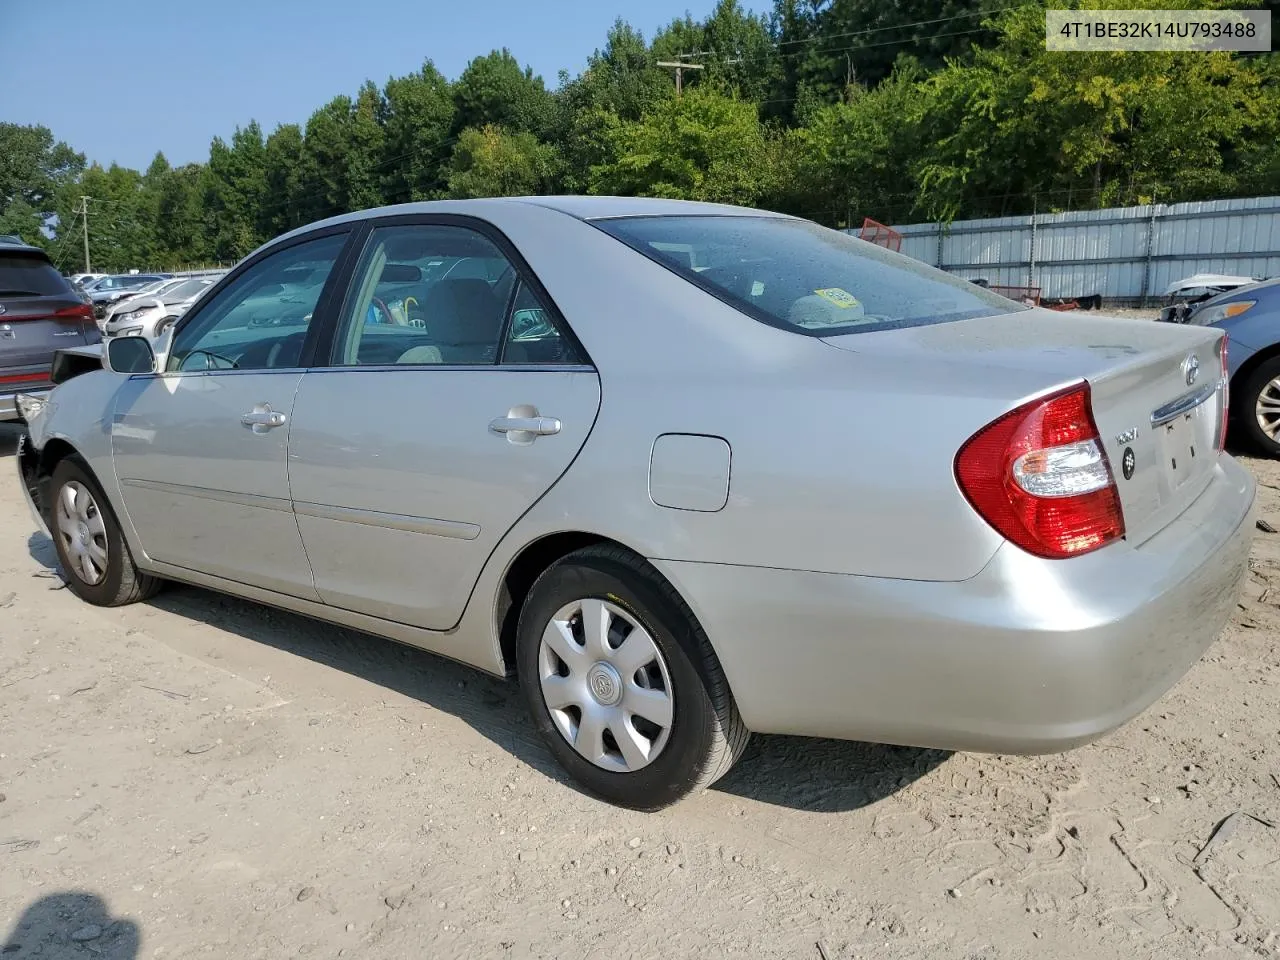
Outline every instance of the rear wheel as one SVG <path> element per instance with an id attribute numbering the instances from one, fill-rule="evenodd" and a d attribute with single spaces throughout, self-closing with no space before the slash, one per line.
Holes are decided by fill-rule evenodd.
<path id="1" fill-rule="evenodd" d="M 533 585 L 519 618 L 517 659 L 520 682 L 535 725 L 560 764 L 585 788 L 612 803 L 643 810 L 657 810 L 705 788 L 729 771 L 749 739 L 709 640 L 680 596 L 645 562 L 620 547 L 590 547 L 568 555 L 545 571 Z"/>
<path id="2" fill-rule="evenodd" d="M 56 550 L 70 589 L 81 599 L 98 606 L 118 606 L 146 599 L 158 592 L 163 582 L 138 570 L 123 538 L 119 524 L 104 494 L 87 469 L 75 458 L 66 458 L 56 465 L 49 486 L 52 497 L 49 512 L 50 527 Z"/>
<path id="3" fill-rule="evenodd" d="M 1280 457 L 1280 355 L 1265 361 L 1250 373 L 1243 383 L 1238 395 L 1231 396 L 1232 418 L 1243 440 L 1257 452 L 1273 457 Z"/>

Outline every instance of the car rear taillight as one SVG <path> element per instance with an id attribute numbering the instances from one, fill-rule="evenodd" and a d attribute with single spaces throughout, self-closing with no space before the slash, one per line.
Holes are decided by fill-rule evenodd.
<path id="1" fill-rule="evenodd" d="M 82 303 L 74 306 L 63 308 L 56 311 L 50 316 L 54 319 L 63 320 L 78 320 L 84 322 L 94 322 L 94 316 L 91 305 Z"/>
<path id="2" fill-rule="evenodd" d="M 1020 406 L 999 418 L 970 438 L 956 455 L 955 472 L 960 489 L 977 512 L 1005 538 L 1030 554 L 1046 558 L 1061 558 L 1079 555 L 1099 548 L 1124 536 L 1125 528 L 1119 494 L 1092 414 L 1089 384 L 1084 383 Z"/>
<path id="3" fill-rule="evenodd" d="M 1219 391 L 1220 417 L 1216 447 L 1220 451 L 1224 451 L 1228 426 L 1229 396 L 1228 349 L 1228 338 L 1224 335 L 1219 341 L 1218 350 L 1221 367 L 1221 375 Z"/>
<path id="4" fill-rule="evenodd" d="M 74 321 L 92 323 L 94 319 L 93 308 L 88 304 L 77 304 L 73 306 L 64 307 L 48 313 L 42 312 L 27 315 L 15 316 L 9 315 L 4 319 L 15 322 L 38 321 L 45 320 Z"/>

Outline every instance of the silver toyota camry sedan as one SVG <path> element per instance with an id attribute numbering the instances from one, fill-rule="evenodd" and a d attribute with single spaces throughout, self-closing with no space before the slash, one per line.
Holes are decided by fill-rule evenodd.
<path id="1" fill-rule="evenodd" d="M 149 598 L 167 579 L 197 584 L 406 643 L 521 681 L 533 723 L 573 779 L 616 804 L 655 810 L 705 787 L 730 770 L 752 732 L 825 736 L 964 750 L 1029 753 L 1061 751 L 1097 738 L 1141 712 L 1184 674 L 1213 640 L 1233 607 L 1253 531 L 1254 482 L 1224 451 L 1225 337 L 1216 329 L 1075 316 L 1027 308 L 908 258 L 800 219 L 728 206 L 617 198 L 524 198 L 412 204 L 369 210 L 316 223 L 271 241 L 244 260 L 159 339 L 115 338 L 100 369 L 66 374 L 45 401 L 28 400 L 19 469 L 37 518 L 51 534 L 73 592 L 105 607 Z"/>

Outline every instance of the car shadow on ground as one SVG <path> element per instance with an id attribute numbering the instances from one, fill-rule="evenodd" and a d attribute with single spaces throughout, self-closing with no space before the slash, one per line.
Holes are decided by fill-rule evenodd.
<path id="1" fill-rule="evenodd" d="M 113 919 L 105 902 L 97 895 L 85 891 L 73 890 L 46 895 L 32 902 L 14 922 L 0 948 L 0 953 L 6 960 L 41 957 L 98 957 L 104 960 L 134 960 L 139 956 L 140 930 L 132 920 Z"/>
<path id="2" fill-rule="evenodd" d="M 175 583 L 149 602 L 156 608 L 221 629 L 379 685 L 461 719 L 478 732 L 550 778 L 574 787 L 533 731 L 517 685 L 420 650 L 241 599 Z M 874 803 L 930 772 L 950 755 L 945 752 L 851 742 L 793 737 L 755 736 L 735 769 L 713 788 L 718 791 L 771 804 L 815 812 L 847 811 Z M 42 534 L 32 534 L 28 543 L 30 556 L 51 572 L 58 568 L 53 542 Z"/>
<path id="3" fill-rule="evenodd" d="M 207 624 L 380 685 L 455 716 L 548 777 L 574 787 L 534 733 L 516 685 L 419 650 L 247 601 L 192 587 L 173 584 L 150 603 L 157 608 Z M 872 804 L 927 774 L 947 759 L 947 752 L 833 740 L 756 735 L 736 767 L 713 788 L 718 791 L 771 804 L 815 812 L 847 811 Z M 35 532 L 28 540 L 29 554 L 49 573 L 58 570 L 56 552 L 50 538 Z M 0 472 L 15 451 L 19 429 L 0 423 Z"/>

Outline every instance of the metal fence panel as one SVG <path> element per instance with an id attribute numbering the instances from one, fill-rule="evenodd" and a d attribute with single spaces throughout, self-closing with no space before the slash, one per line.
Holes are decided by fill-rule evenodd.
<path id="1" fill-rule="evenodd" d="M 1259 197 L 952 222 L 948 225 L 929 223 L 894 226 L 902 235 L 902 253 L 969 279 L 986 278 L 991 284 L 1039 286 L 1045 298 L 1068 298 L 1097 294 L 1114 301 L 1158 300 L 1169 284 L 1197 273 L 1220 273 L 1268 278 L 1280 275 L 1280 197 Z"/>

